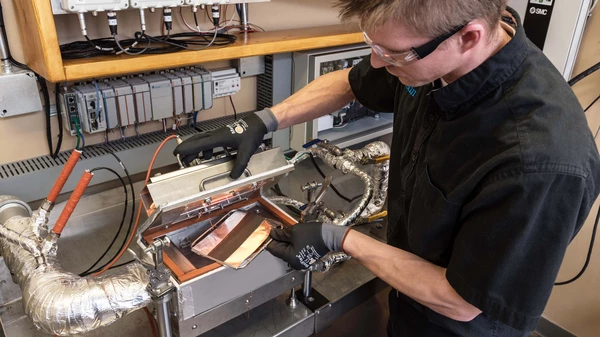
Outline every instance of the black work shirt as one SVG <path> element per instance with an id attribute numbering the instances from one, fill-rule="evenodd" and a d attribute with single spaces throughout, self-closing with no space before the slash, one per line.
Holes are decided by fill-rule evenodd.
<path id="1" fill-rule="evenodd" d="M 384 69 L 373 69 L 367 59 L 352 69 L 349 78 L 352 89 L 359 102 L 375 111 L 394 111 L 394 129 L 390 170 L 388 243 L 447 269 L 446 277 L 453 288 L 467 301 L 484 312 L 471 322 L 461 323 L 442 316 L 406 297 L 400 300 L 425 316 L 428 323 L 443 327 L 449 336 L 523 336 L 534 329 L 547 303 L 567 247 L 583 224 L 600 190 L 600 164 L 598 151 L 579 102 L 561 75 L 539 49 L 527 39 L 519 23 L 514 37 L 504 48 L 476 69 L 446 87 L 432 85 L 416 88 L 406 87 Z M 407 331 L 405 336 L 415 336 L 415 332 Z"/>

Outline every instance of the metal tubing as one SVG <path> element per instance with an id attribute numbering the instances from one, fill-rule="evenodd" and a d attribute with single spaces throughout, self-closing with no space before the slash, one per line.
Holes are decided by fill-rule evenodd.
<path id="1" fill-rule="evenodd" d="M 157 319 L 159 334 L 160 337 L 172 337 L 172 330 L 170 316 L 170 302 L 172 298 L 172 292 L 169 293 L 155 300 L 155 303 L 157 307 Z"/>
<path id="2" fill-rule="evenodd" d="M 248 10 L 249 12 L 249 7 L 247 3 L 243 3 L 242 6 L 242 12 L 241 25 L 243 26 L 243 30 L 244 32 L 248 32 L 249 30 L 249 15 Z"/>
<path id="3" fill-rule="evenodd" d="M 304 281 L 303 288 L 303 292 L 304 300 L 307 302 L 311 294 L 312 282 L 312 271 L 306 271 Z"/>
<path id="4" fill-rule="evenodd" d="M 11 63 L 9 59 L 8 50 L 7 45 L 8 47 L 8 42 L 5 40 L 3 34 L 0 34 L 0 53 L 2 64 L 2 73 L 7 74 L 11 73 L 12 71 L 12 67 Z"/>

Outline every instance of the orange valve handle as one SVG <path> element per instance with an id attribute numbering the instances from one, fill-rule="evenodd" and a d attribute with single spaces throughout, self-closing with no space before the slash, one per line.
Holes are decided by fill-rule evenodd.
<path id="1" fill-rule="evenodd" d="M 64 166 L 61 172 L 49 194 L 47 199 L 50 203 L 54 203 L 59 195 L 68 179 L 81 156 L 82 152 L 78 150 L 73 150 L 67 162 Z"/>
<path id="2" fill-rule="evenodd" d="M 83 175 L 78 184 L 72 193 L 69 199 L 57 221 L 52 231 L 55 234 L 60 235 L 78 203 L 88 185 L 93 177 L 93 173 L 86 170 Z"/>

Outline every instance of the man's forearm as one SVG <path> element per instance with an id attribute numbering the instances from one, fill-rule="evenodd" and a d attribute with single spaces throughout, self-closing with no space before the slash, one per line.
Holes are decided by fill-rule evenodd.
<path id="1" fill-rule="evenodd" d="M 458 321 L 470 321 L 482 312 L 467 302 L 454 290 L 445 277 L 446 269 L 435 265 L 413 254 L 382 243 L 354 230 L 349 230 L 343 245 L 343 250 L 392 287 L 434 311 L 445 316 Z"/>
<path id="2" fill-rule="evenodd" d="M 354 97 L 348 79 L 350 69 L 333 72 L 320 77 L 310 83 L 298 92 L 279 104 L 271 108 L 279 124 L 279 129 L 285 128 L 320 117 L 326 114 L 339 110 L 355 98 Z"/>

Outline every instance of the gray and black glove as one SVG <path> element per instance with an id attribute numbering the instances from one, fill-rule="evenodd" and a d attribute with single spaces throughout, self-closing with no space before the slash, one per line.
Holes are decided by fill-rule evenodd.
<path id="1" fill-rule="evenodd" d="M 342 245 L 347 232 L 351 228 L 316 222 L 311 223 L 299 223 L 291 227 L 277 228 L 272 229 L 270 235 L 273 240 L 267 247 L 268 251 L 275 256 L 289 263 L 294 269 L 299 270 L 307 269 L 321 258 L 331 251 L 336 252 L 342 251 Z"/>
<path id="2" fill-rule="evenodd" d="M 212 159 L 214 147 L 230 147 L 238 150 L 236 161 L 230 175 L 234 179 L 238 179 L 242 174 L 246 168 L 250 159 L 263 141 L 265 135 L 270 132 L 276 131 L 278 127 L 278 122 L 271 109 L 264 109 L 241 119 L 231 124 L 213 131 L 205 132 L 195 135 L 185 141 L 176 147 L 174 151 L 174 155 L 180 155 L 183 161 L 186 165 L 196 159 L 201 152 L 204 159 Z"/>

